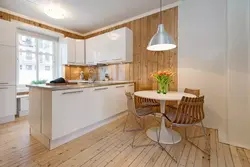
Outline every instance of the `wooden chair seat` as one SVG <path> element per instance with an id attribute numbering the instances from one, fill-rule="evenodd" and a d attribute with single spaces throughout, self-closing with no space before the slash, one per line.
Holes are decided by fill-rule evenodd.
<path id="1" fill-rule="evenodd" d="M 136 115 L 140 117 L 142 116 L 146 116 L 151 114 L 155 114 L 154 113 L 151 108 L 137 108 L 136 111 Z"/>

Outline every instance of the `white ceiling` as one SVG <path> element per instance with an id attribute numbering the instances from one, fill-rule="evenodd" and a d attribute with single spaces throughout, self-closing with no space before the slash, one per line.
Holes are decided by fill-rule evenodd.
<path id="1" fill-rule="evenodd" d="M 0 0 L 0 7 L 29 17 L 33 19 L 39 20 L 60 27 L 72 30 L 80 33 L 84 33 L 92 31 L 115 23 L 150 11 L 159 8 L 159 0 Z M 47 2 L 52 1 L 54 3 L 58 3 L 61 7 L 65 9 L 67 13 L 67 17 L 62 20 L 55 20 L 51 18 L 44 14 L 42 6 L 49 3 Z M 163 6 L 164 6 L 175 2 L 179 0 L 163 0 Z M 29 2 L 27 1 L 35 1 L 35 3 Z"/>

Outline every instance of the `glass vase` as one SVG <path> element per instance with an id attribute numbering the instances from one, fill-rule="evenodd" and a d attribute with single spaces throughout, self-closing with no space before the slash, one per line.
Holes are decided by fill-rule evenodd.
<path id="1" fill-rule="evenodd" d="M 168 86 L 170 85 L 163 83 L 159 83 L 159 90 L 156 92 L 160 94 L 160 93 L 165 94 L 168 92 Z"/>

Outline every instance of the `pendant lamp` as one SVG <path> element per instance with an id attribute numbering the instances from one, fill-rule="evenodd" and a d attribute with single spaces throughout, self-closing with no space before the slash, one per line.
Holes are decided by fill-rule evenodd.
<path id="1" fill-rule="evenodd" d="M 154 51 L 164 51 L 176 48 L 176 45 L 174 41 L 170 35 L 165 31 L 164 24 L 162 24 L 162 0 L 160 0 L 160 24 L 158 25 L 158 29 L 156 34 L 153 36 L 148 45 L 147 50 Z"/>

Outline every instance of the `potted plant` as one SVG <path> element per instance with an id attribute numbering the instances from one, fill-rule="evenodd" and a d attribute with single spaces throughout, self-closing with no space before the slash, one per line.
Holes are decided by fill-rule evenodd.
<path id="1" fill-rule="evenodd" d="M 168 91 L 169 85 L 172 81 L 172 78 L 174 74 L 169 68 L 168 70 L 164 71 L 159 71 L 151 74 L 151 77 L 154 78 L 155 78 L 159 85 L 159 90 L 157 90 L 157 93 L 161 94 L 160 93 L 166 94 Z"/>

